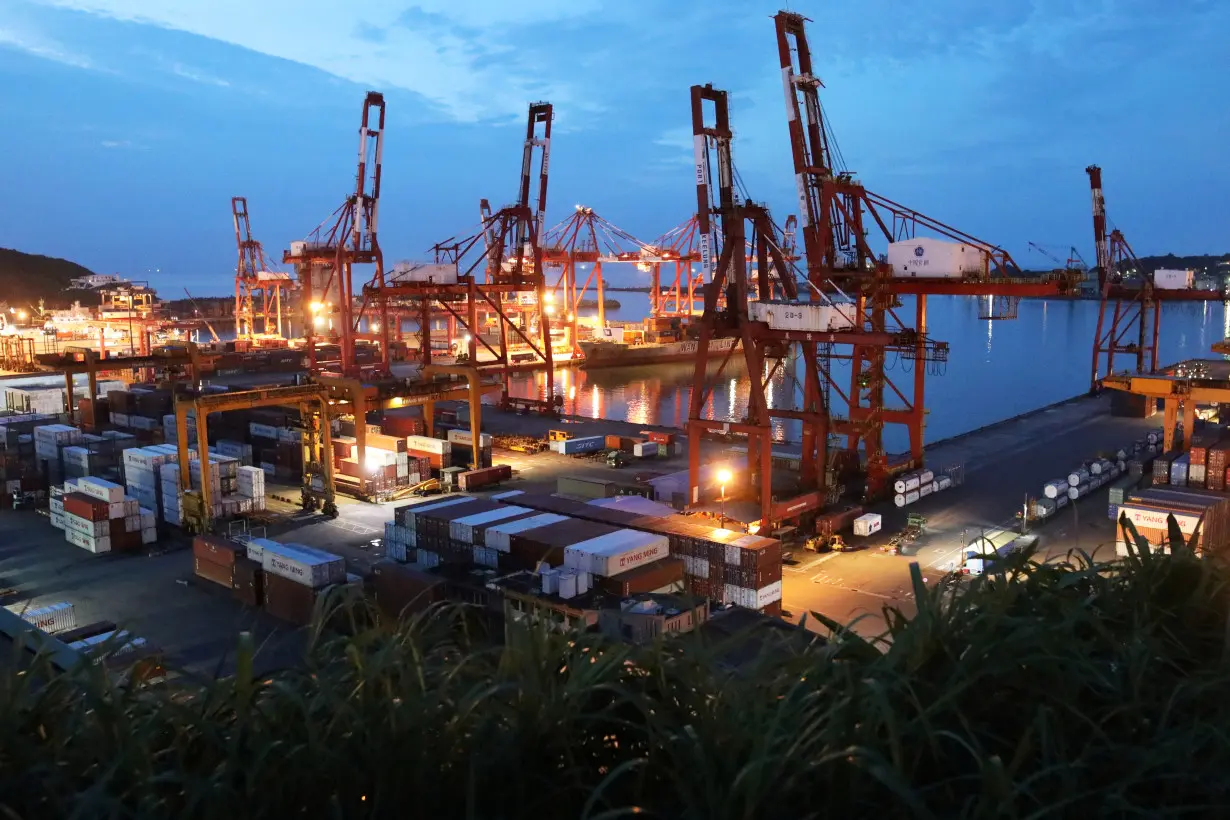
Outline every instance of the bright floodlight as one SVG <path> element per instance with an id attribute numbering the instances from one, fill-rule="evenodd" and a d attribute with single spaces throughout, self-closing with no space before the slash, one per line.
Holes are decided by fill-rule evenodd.
<path id="1" fill-rule="evenodd" d="M 733 475 L 729 469 L 721 469 L 718 473 L 718 479 L 721 484 L 725 485 L 731 482 Z"/>
<path id="2" fill-rule="evenodd" d="M 320 311 L 323 305 L 318 301 L 314 301 L 310 304 L 310 308 L 313 313 L 316 313 Z"/>

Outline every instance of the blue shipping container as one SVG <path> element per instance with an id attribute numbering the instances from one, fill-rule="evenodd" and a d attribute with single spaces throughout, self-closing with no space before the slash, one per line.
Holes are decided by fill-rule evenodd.
<path id="1" fill-rule="evenodd" d="M 605 436 L 593 436 L 595 437 L 572 438 L 563 442 L 564 446 L 564 454 L 569 455 L 596 452 L 605 449 Z"/>

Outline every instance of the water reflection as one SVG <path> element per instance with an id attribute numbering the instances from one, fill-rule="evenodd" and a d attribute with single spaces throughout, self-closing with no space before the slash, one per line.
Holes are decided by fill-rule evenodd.
<path id="1" fill-rule="evenodd" d="M 977 297 L 932 297 L 928 302 L 928 329 L 932 338 L 950 343 L 950 360 L 940 375 L 929 375 L 926 388 L 927 418 L 926 439 L 935 441 L 1080 394 L 1088 388 L 1091 349 L 1098 305 L 1094 301 L 1021 300 L 1018 320 L 979 320 Z M 566 413 L 649 424 L 683 427 L 687 421 L 694 364 L 680 363 L 649 367 L 560 371 L 555 383 Z M 1213 356 L 1208 345 L 1230 335 L 1230 317 L 1221 303 L 1189 303 L 1164 306 L 1158 359 L 1165 363 Z M 703 418 L 735 422 L 745 417 L 752 385 L 741 360 L 733 356 L 702 409 Z M 771 407 L 795 407 L 801 392 L 802 372 L 793 359 L 774 371 L 765 391 Z M 913 364 L 889 356 L 885 373 L 909 398 Z M 622 308 L 616 318 L 638 318 L 647 312 L 647 295 L 619 293 Z M 517 396 L 537 395 L 545 383 L 545 374 L 517 374 L 512 389 Z M 905 449 L 908 442 L 903 428 L 889 425 L 885 433 L 886 447 L 895 453 Z M 835 361 L 833 375 L 843 393 L 850 385 L 849 363 Z M 778 439 L 798 440 L 797 422 L 775 424 Z M 1067 312 L 1063 321 L 1048 321 L 1049 311 Z M 907 297 L 899 316 L 913 315 L 913 306 Z M 838 414 L 845 414 L 835 390 Z M 891 404 L 900 404 L 890 387 Z"/>

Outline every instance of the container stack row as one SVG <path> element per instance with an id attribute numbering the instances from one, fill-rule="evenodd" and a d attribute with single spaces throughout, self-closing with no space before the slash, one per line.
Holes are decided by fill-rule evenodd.
<path id="1" fill-rule="evenodd" d="M 64 531 L 67 542 L 93 553 L 138 551 L 145 545 L 153 544 L 157 540 L 156 517 L 152 510 L 141 507 L 136 499 L 125 494 L 123 486 L 100 478 L 84 477 L 70 480 L 61 487 L 53 489 L 49 503 L 51 525 Z"/>
<path id="2" fill-rule="evenodd" d="M 194 572 L 199 578 L 230 590 L 233 597 L 249 606 L 262 606 L 273 616 L 297 625 L 310 623 L 317 600 L 334 586 L 362 584 L 358 576 L 347 574 L 342 557 L 311 547 L 258 538 L 243 544 L 214 536 L 200 535 L 193 540 Z"/>
<path id="3" fill-rule="evenodd" d="M 936 474 L 930 468 L 899 475 L 894 482 L 894 504 L 899 508 L 915 503 L 921 499 L 942 491 L 950 489 L 954 484 L 952 476 L 943 474 Z"/>
<path id="4" fill-rule="evenodd" d="M 505 503 L 600 524 L 637 530 L 667 536 L 670 554 L 682 560 L 689 587 L 696 594 L 720 602 L 749 606 L 748 602 L 755 601 L 758 605 L 750 607 L 771 614 L 780 612 L 782 570 L 782 554 L 780 541 L 740 533 L 703 523 L 688 516 L 672 515 L 662 516 L 642 515 L 545 495 L 518 493 L 505 498 Z"/>
<path id="5" fill-rule="evenodd" d="M 1088 496 L 1104 487 L 1109 487 L 1107 494 L 1107 516 L 1113 520 L 1118 519 L 1118 509 L 1126 492 L 1136 488 L 1148 470 L 1155 467 L 1163 432 L 1159 429 L 1149 432 L 1145 437 L 1119 448 L 1105 457 L 1083 462 L 1064 477 L 1052 480 L 1043 485 L 1041 496 L 1034 503 L 1030 514 L 1037 519 L 1046 519 L 1072 503 Z"/>

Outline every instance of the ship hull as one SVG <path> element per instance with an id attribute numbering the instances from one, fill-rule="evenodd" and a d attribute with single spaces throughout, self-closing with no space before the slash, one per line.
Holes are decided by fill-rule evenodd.
<path id="1" fill-rule="evenodd" d="M 694 340 L 656 345 L 626 346 L 604 343 L 581 344 L 586 357 L 580 367 L 587 369 L 640 366 L 695 361 L 700 344 Z M 727 338 L 711 340 L 709 344 L 709 354 L 722 353 L 741 347 L 740 340 Z"/>

